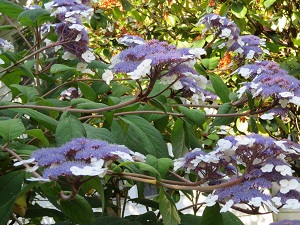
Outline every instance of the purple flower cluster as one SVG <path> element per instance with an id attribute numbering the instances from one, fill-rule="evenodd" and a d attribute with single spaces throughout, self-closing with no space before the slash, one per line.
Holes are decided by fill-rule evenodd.
<path id="1" fill-rule="evenodd" d="M 139 156 L 132 152 L 126 147 L 121 145 L 111 144 L 101 140 L 95 140 L 83 138 L 77 138 L 58 148 L 44 148 L 33 152 L 31 157 L 38 166 L 44 167 L 43 176 L 44 179 L 58 179 L 59 176 L 86 175 L 94 176 L 95 175 L 100 175 L 104 176 L 108 165 L 112 162 L 120 159 L 126 161 L 134 161 L 135 157 Z"/>
<path id="2" fill-rule="evenodd" d="M 80 59 L 81 61 L 90 62 L 95 58 L 91 51 L 89 50 L 88 45 L 88 35 L 82 24 L 82 18 L 87 18 L 94 10 L 85 5 L 88 1 L 81 2 L 80 0 L 72 0 L 68 1 L 64 0 L 55 0 L 45 4 L 45 8 L 50 11 L 51 11 L 53 16 L 60 20 L 60 23 L 55 24 L 55 30 L 59 37 L 59 42 L 61 42 L 66 52 L 63 58 L 66 59 L 73 59 L 76 57 Z"/>
<path id="3" fill-rule="evenodd" d="M 155 40 L 151 40 L 147 42 L 143 41 L 141 38 L 125 36 L 121 42 L 127 43 L 128 46 L 133 46 L 121 52 L 116 56 L 111 59 L 112 63 L 111 67 L 114 73 L 125 73 L 135 80 L 139 79 L 143 77 L 148 77 L 155 80 L 159 79 L 162 84 L 170 85 L 174 90 L 183 90 L 186 92 L 190 92 L 190 96 L 194 96 L 195 102 L 205 100 L 200 88 L 204 89 L 207 81 L 205 77 L 197 74 L 197 73 L 193 68 L 196 59 L 205 54 L 205 50 L 201 48 L 190 49 L 186 48 L 182 48 L 178 49 L 175 45 L 170 45 L 166 42 Z"/>
<path id="4" fill-rule="evenodd" d="M 274 62 L 268 61 L 261 61 L 253 64 L 249 64 L 241 67 L 234 72 L 239 74 L 247 79 L 249 78 L 253 80 L 243 83 L 243 87 L 239 89 L 238 93 L 240 98 L 246 91 L 251 93 L 253 97 L 259 97 L 262 99 L 266 99 L 270 97 L 279 101 L 280 106 L 275 109 L 274 113 L 284 115 L 282 112 L 286 107 L 289 102 L 298 106 L 300 105 L 300 81 L 294 77 L 288 74 L 288 72 L 280 68 L 278 64 Z"/>
<path id="5" fill-rule="evenodd" d="M 239 54 L 240 58 L 252 59 L 255 57 L 261 56 L 263 52 L 268 53 L 268 51 L 262 49 L 261 47 L 265 46 L 265 39 L 261 39 L 254 35 L 239 35 L 240 31 L 236 24 L 232 21 L 225 17 L 220 16 L 215 14 L 208 14 L 199 20 L 197 24 L 203 24 L 206 26 L 203 30 L 203 34 L 208 30 L 213 30 L 218 37 L 222 39 L 228 40 L 220 45 L 219 44 L 219 48 L 223 48 L 223 47 L 227 46 L 227 52 L 231 51 Z"/>
<path id="6" fill-rule="evenodd" d="M 271 137 L 267 137 L 256 134 L 250 134 L 245 136 L 229 136 L 219 140 L 217 145 L 213 151 L 206 153 L 200 149 L 196 149 L 189 153 L 184 158 L 176 159 L 174 169 L 182 168 L 188 172 L 194 171 L 200 178 L 206 180 L 208 185 L 225 184 L 232 181 L 232 184 L 215 190 L 214 195 L 209 197 L 208 201 L 211 205 L 211 199 L 224 203 L 227 202 L 221 212 L 227 211 L 232 205 L 242 203 L 248 204 L 255 207 L 266 206 L 273 212 L 277 212 L 277 207 L 284 205 L 283 208 L 300 208 L 300 179 L 293 177 L 293 171 L 290 166 L 285 160 L 292 156 L 294 159 L 299 158 L 300 150 L 300 145 L 288 140 L 277 141 Z M 279 190 L 271 194 L 265 191 L 272 187 L 276 184 Z M 234 182 L 239 178 L 240 182 Z"/>
<path id="7" fill-rule="evenodd" d="M 14 46 L 9 42 L 1 38 L 0 39 L 0 54 L 1 54 L 7 51 L 14 51 Z"/>

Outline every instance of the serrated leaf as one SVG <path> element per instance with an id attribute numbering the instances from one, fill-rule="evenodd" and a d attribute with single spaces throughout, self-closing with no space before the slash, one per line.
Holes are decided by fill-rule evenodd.
<path id="1" fill-rule="evenodd" d="M 84 137 L 86 136 L 86 133 L 84 128 L 81 122 L 74 116 L 69 113 L 63 113 L 58 124 L 55 135 L 57 144 L 60 145 L 64 144 L 69 141 L 75 138 Z"/>
<path id="2" fill-rule="evenodd" d="M 9 141 L 14 139 L 18 137 L 24 133 L 25 129 L 25 128 L 21 120 L 22 119 L 11 119 L 7 120 L 4 120 L 0 121 L 0 136 L 2 136 L 5 141 Z"/>
<path id="3" fill-rule="evenodd" d="M 0 225 L 7 225 L 9 219 L 10 219 L 12 212 L 12 210 L 14 203 L 18 196 L 21 190 L 22 185 L 24 181 L 24 172 L 16 171 L 14 172 L 10 172 L 6 175 L 0 176 L 0 200 L 1 198 L 0 213 L 1 217 L 0 221 Z"/>
<path id="4" fill-rule="evenodd" d="M 71 67 L 61 64 L 55 64 L 51 67 L 50 72 L 50 73 L 54 73 L 53 74 L 61 72 L 69 71 L 73 71 L 76 69 L 72 67 Z"/>
<path id="5" fill-rule="evenodd" d="M 184 128 L 184 123 L 181 119 L 177 119 L 174 125 L 173 129 L 171 133 L 170 139 L 172 146 L 173 153 L 175 158 L 179 158 L 183 156 L 184 154 L 188 152 L 188 147 L 186 146 L 186 142 L 185 140 L 187 135 Z"/>
<path id="6" fill-rule="evenodd" d="M 173 165 L 174 164 L 172 159 L 168 158 L 159 158 L 158 161 L 157 165 L 157 169 L 163 179 L 165 178 L 169 170 Z"/>
<path id="7" fill-rule="evenodd" d="M 39 94 L 36 88 L 34 87 L 25 86 L 16 84 L 12 84 L 11 87 L 15 88 L 26 97 L 26 102 L 29 101 L 33 101 L 38 95 L 39 97 Z"/>
<path id="8" fill-rule="evenodd" d="M 153 155 L 157 157 L 168 157 L 168 151 L 167 146 L 165 142 L 161 133 L 151 124 L 146 120 L 141 117 L 137 116 L 127 116 L 119 118 L 124 123 L 128 125 L 126 130 L 121 130 L 116 127 L 117 124 L 113 122 L 112 126 L 112 132 L 116 138 L 119 144 L 124 144 L 132 150 L 139 152 L 145 155 L 149 154 Z"/>
<path id="9" fill-rule="evenodd" d="M 136 165 L 140 170 L 145 172 L 149 172 L 151 176 L 154 176 L 157 180 L 161 180 L 161 178 L 160 174 L 154 167 L 142 162 L 135 162 L 134 165 Z"/>
<path id="10" fill-rule="evenodd" d="M 85 198 L 79 195 L 77 195 L 71 200 L 66 200 L 68 201 L 61 199 L 60 201 L 60 205 L 62 210 L 70 219 L 76 223 L 83 224 L 91 224 L 95 219 L 94 214 L 92 208 Z"/>
<path id="11" fill-rule="evenodd" d="M 268 0 L 264 1 L 264 5 L 267 9 L 268 8 L 273 5 L 276 1 L 277 0 Z"/>
<path id="12" fill-rule="evenodd" d="M 174 203 L 172 202 L 171 197 L 167 197 L 168 194 L 161 188 L 159 192 L 159 207 L 162 217 L 164 224 L 165 225 L 176 225 L 180 224 L 181 219 L 180 218 L 178 212 Z"/>
<path id="13" fill-rule="evenodd" d="M 221 100 L 223 103 L 230 102 L 229 96 L 230 92 L 228 88 L 221 78 L 218 76 L 214 74 L 210 74 L 209 77 L 215 92 Z"/>
<path id="14" fill-rule="evenodd" d="M 148 102 L 149 105 L 156 108 L 161 110 L 162 111 L 166 113 L 167 111 L 165 107 L 159 100 L 155 99 L 150 99 Z"/>
<path id="15" fill-rule="evenodd" d="M 246 7 L 243 3 L 240 2 L 236 2 L 232 4 L 231 10 L 234 15 L 240 19 L 243 19 L 245 16 L 247 12 L 247 8 Z"/>
<path id="16" fill-rule="evenodd" d="M 189 109 L 183 106 L 179 106 L 180 111 L 190 120 L 196 125 L 200 128 L 203 128 L 203 125 L 205 121 L 205 113 L 200 110 L 194 109 Z"/>
<path id="17" fill-rule="evenodd" d="M 212 70 L 218 67 L 219 62 L 220 58 L 218 57 L 213 57 L 209 58 L 201 59 L 201 62 L 203 66 L 207 69 Z"/>
<path id="18" fill-rule="evenodd" d="M 234 117 L 228 117 L 224 116 L 222 117 L 216 117 L 212 124 L 212 126 L 216 126 L 227 125 L 234 121 Z M 231 103 L 226 103 L 222 105 L 220 105 L 222 106 L 218 109 L 217 114 L 223 114 L 234 113 L 234 108 L 233 108 Z"/>
<path id="19" fill-rule="evenodd" d="M 230 212 L 224 212 L 226 213 L 222 213 L 223 219 L 223 225 L 244 225 L 244 224 L 237 216 Z"/>
<path id="20" fill-rule="evenodd" d="M 50 21 L 55 18 L 50 16 L 50 12 L 44 9 L 40 8 L 36 8 L 36 9 L 27 10 L 19 14 L 18 19 L 18 20 L 22 25 L 27 26 L 39 26 L 46 22 Z"/>
<path id="21" fill-rule="evenodd" d="M 11 2 L 6 0 L 0 0 L 0 12 L 3 14 L 8 16 L 12 18 L 17 18 L 20 13 L 24 11 L 24 9 L 22 7 Z"/>
<path id="22" fill-rule="evenodd" d="M 83 125 L 86 132 L 86 137 L 92 139 L 98 139 L 106 141 L 110 143 L 116 143 L 116 141 L 114 137 L 110 131 L 108 129 L 104 128 L 97 128 L 85 123 Z"/>
<path id="23" fill-rule="evenodd" d="M 48 147 L 49 146 L 49 142 L 47 138 L 45 136 L 42 130 L 38 129 L 33 129 L 25 131 L 25 134 L 29 134 L 28 135 L 38 139 L 42 142 L 45 147 Z"/>
<path id="24" fill-rule="evenodd" d="M 133 7 L 129 1 L 125 0 L 121 0 L 122 5 L 126 12 L 131 10 Z"/>
<path id="25" fill-rule="evenodd" d="M 223 218 L 221 213 L 220 212 L 220 207 L 218 203 L 214 204 L 216 205 L 210 206 L 211 207 L 206 206 L 203 212 L 203 214 L 201 220 L 201 225 L 223 225 Z"/>
<path id="26" fill-rule="evenodd" d="M 93 89 L 87 84 L 82 82 L 78 82 L 78 86 L 80 89 L 85 98 L 92 101 L 96 99 L 97 97 L 97 96 Z"/>

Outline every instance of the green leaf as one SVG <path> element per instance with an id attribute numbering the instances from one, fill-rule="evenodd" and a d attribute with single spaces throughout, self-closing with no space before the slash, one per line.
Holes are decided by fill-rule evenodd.
<path id="1" fill-rule="evenodd" d="M 49 142 L 47 138 L 45 136 L 42 130 L 38 129 L 33 129 L 25 131 L 25 134 L 29 134 L 28 135 L 38 139 L 41 141 L 42 141 L 43 145 L 46 147 L 50 146 L 49 145 Z"/>
<path id="2" fill-rule="evenodd" d="M 212 126 L 216 126 L 227 125 L 234 121 L 234 117 L 228 117 L 224 116 L 222 117 L 216 117 L 212 124 Z M 233 108 L 231 103 L 226 103 L 222 105 L 220 105 L 222 106 L 218 109 L 217 114 L 223 114 L 234 113 L 234 108 Z"/>
<path id="3" fill-rule="evenodd" d="M 10 218 L 12 214 L 12 210 L 14 203 L 16 200 L 21 190 L 22 185 L 24 181 L 24 172 L 16 171 L 14 172 L 10 172 L 6 175 L 0 176 L 0 200 L 1 198 L 0 213 L 1 217 L 0 221 L 0 225 L 7 225 Z"/>
<path id="4" fill-rule="evenodd" d="M 74 116 L 69 113 L 63 113 L 58 124 L 55 135 L 57 143 L 57 145 L 61 145 L 75 138 L 84 137 L 86 136 L 86 133 L 84 128 L 81 122 Z"/>
<path id="5" fill-rule="evenodd" d="M 201 220 L 201 225 L 223 225 L 223 218 L 221 213 L 220 212 L 220 207 L 218 203 L 214 204 L 216 205 L 210 206 L 211 207 L 206 206 L 203 212 L 203 214 Z"/>
<path id="6" fill-rule="evenodd" d="M 161 188 L 159 192 L 159 207 L 162 217 L 164 224 L 165 225 L 177 225 L 179 224 L 181 220 L 179 216 L 178 212 L 175 205 L 170 196 Z"/>
<path id="7" fill-rule="evenodd" d="M 92 225 L 140 225 L 142 224 L 137 221 L 133 221 L 121 218 L 114 216 L 104 216 L 96 218 L 96 219 Z"/>
<path id="8" fill-rule="evenodd" d="M 131 10 L 133 7 L 129 1 L 125 0 L 121 0 L 122 5 L 126 12 Z"/>
<path id="9" fill-rule="evenodd" d="M 211 57 L 213 58 L 209 58 L 201 59 L 202 65 L 207 69 L 212 70 L 216 68 L 217 68 L 217 67 L 219 63 L 220 58 L 218 57 Z"/>
<path id="10" fill-rule="evenodd" d="M 200 128 L 204 129 L 203 128 L 203 124 L 205 123 L 205 113 L 200 110 L 194 109 L 189 109 L 183 106 L 179 106 L 180 111 L 190 120 L 196 125 Z"/>
<path id="11" fill-rule="evenodd" d="M 21 94 L 22 92 L 22 95 L 26 97 L 26 102 L 29 101 L 33 101 L 38 95 L 39 97 L 39 94 L 36 88 L 34 87 L 25 86 L 16 84 L 12 84 L 11 87 L 16 88 Z"/>
<path id="12" fill-rule="evenodd" d="M 79 195 L 77 195 L 71 200 L 66 200 L 68 201 L 61 199 L 60 201 L 60 205 L 62 210 L 70 219 L 76 223 L 83 224 L 91 224 L 95 219 L 94 214 L 92 208 L 85 198 Z"/>
<path id="13" fill-rule="evenodd" d="M 226 85 L 220 77 L 214 74 L 210 74 L 209 77 L 215 92 L 221 100 L 223 103 L 230 102 L 230 100 L 229 96 L 230 92 Z"/>
<path id="14" fill-rule="evenodd" d="M 68 71 L 75 71 L 75 68 L 71 67 L 61 64 L 55 64 L 51 67 L 50 72 L 50 73 L 54 74 L 56 73 Z"/>
<path id="15" fill-rule="evenodd" d="M 240 19 L 243 19 L 245 16 L 247 12 L 247 9 L 244 4 L 240 2 L 235 2 L 237 3 L 233 3 L 231 9 L 232 13 L 237 17 Z"/>
<path id="16" fill-rule="evenodd" d="M 201 225 L 201 216 L 199 216 L 188 214 L 182 214 L 181 216 L 180 214 L 181 221 L 181 225 Z M 233 223 L 232 225 L 234 225 Z"/>
<path id="17" fill-rule="evenodd" d="M 175 158 L 179 158 L 183 156 L 184 154 L 188 152 L 188 148 L 186 145 L 186 141 L 187 135 L 184 128 L 184 123 L 181 119 L 177 119 L 174 125 L 173 129 L 171 133 L 170 139 L 172 146 L 173 153 Z"/>
<path id="18" fill-rule="evenodd" d="M 82 93 L 85 97 L 87 99 L 92 101 L 96 99 L 97 97 L 97 96 L 93 89 L 87 84 L 82 82 L 78 82 L 78 86 L 80 89 Z"/>
<path id="19" fill-rule="evenodd" d="M 267 9 L 268 8 L 273 5 L 276 1 L 277 0 L 268 0 L 264 1 L 264 5 Z"/>
<path id="20" fill-rule="evenodd" d="M 116 143 L 116 141 L 114 137 L 110 131 L 108 129 L 104 128 L 97 128 L 85 123 L 84 122 L 83 126 L 86 132 L 86 137 L 92 139 L 98 139 L 106 141 L 110 143 Z"/>
<path id="21" fill-rule="evenodd" d="M 284 122 L 278 117 L 274 117 L 274 118 L 278 124 L 283 130 L 286 134 L 289 134 L 289 132 L 288 128 Z"/>
<path id="22" fill-rule="evenodd" d="M 9 1 L 5 0 L 0 0 L 0 12 L 3 14 L 15 19 L 16 18 L 17 18 L 20 13 L 24 11 L 25 10 L 21 7 Z"/>
<path id="23" fill-rule="evenodd" d="M 0 121 L 0 136 L 2 136 L 5 141 L 9 141 L 14 139 L 18 137 L 24 133 L 25 129 L 25 128 L 21 120 L 22 119 L 11 119 L 7 120 L 4 120 Z"/>
<path id="24" fill-rule="evenodd" d="M 120 123 L 123 127 L 125 125 L 128 127 L 124 130 L 121 130 L 116 127 L 116 123 L 113 122 L 112 132 L 116 138 L 119 144 L 124 144 L 132 150 L 139 152 L 145 155 L 149 154 L 153 155 L 157 157 L 168 157 L 168 151 L 167 146 L 165 142 L 161 133 L 151 124 L 146 120 L 141 117 L 137 116 L 125 116 L 119 118 L 123 123 L 123 125 Z"/>
<path id="25" fill-rule="evenodd" d="M 159 158 L 158 160 L 157 169 L 163 179 L 165 178 L 169 170 L 173 165 L 173 160 L 169 158 Z"/>
<path id="26" fill-rule="evenodd" d="M 149 172 L 151 176 L 154 176 L 157 180 L 161 180 L 161 178 L 160 174 L 154 167 L 142 162 L 135 162 L 134 165 L 136 165 L 140 170 L 145 172 Z"/>
<path id="27" fill-rule="evenodd" d="M 244 225 L 244 224 L 237 216 L 230 212 L 224 212 L 226 213 L 222 213 L 223 219 L 223 225 Z"/>
<path id="28" fill-rule="evenodd" d="M 166 113 L 167 111 L 165 107 L 159 100 L 155 99 L 150 99 L 148 102 L 149 105 L 154 107 L 155 108 L 159 109 L 164 112 Z"/>
<path id="29" fill-rule="evenodd" d="M 18 20 L 22 25 L 27 26 L 39 26 L 46 22 L 50 21 L 55 18 L 50 16 L 50 12 L 44 9 L 40 8 L 36 8 L 36 9 L 27 10 L 23 12 L 18 16 Z"/>
<path id="30" fill-rule="evenodd" d="M 92 189 L 95 189 L 97 191 L 101 198 L 102 211 L 104 214 L 105 204 L 105 198 L 103 185 L 101 180 L 100 177 L 95 177 L 93 178 L 87 182 L 83 183 L 83 185 L 81 187 L 86 193 Z"/>

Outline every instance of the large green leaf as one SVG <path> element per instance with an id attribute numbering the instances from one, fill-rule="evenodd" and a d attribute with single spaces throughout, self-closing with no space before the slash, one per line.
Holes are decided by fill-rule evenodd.
<path id="1" fill-rule="evenodd" d="M 184 123 L 181 119 L 177 119 L 172 130 L 170 139 L 172 146 L 173 153 L 175 158 L 179 158 L 183 156 L 184 154 L 188 152 L 188 147 L 186 146 L 186 142 L 187 134 L 184 128 Z"/>
<path id="2" fill-rule="evenodd" d="M 223 224 L 226 225 L 244 225 L 244 224 L 237 216 L 232 213 L 228 211 L 229 212 L 222 213 L 223 219 Z"/>
<path id="3" fill-rule="evenodd" d="M 58 146 L 59 145 L 65 144 L 67 142 L 75 138 L 84 137 L 86 136 L 86 133 L 84 128 L 81 122 L 74 116 L 69 113 L 63 113 L 58 124 L 55 135 Z"/>
<path id="4" fill-rule="evenodd" d="M 225 116 L 221 117 L 216 117 L 212 125 L 214 126 L 227 125 L 234 121 L 234 117 L 228 117 Z M 234 108 L 233 108 L 231 103 L 225 103 L 218 109 L 217 114 L 223 114 L 234 113 Z"/>
<path id="5" fill-rule="evenodd" d="M 4 120 L 0 121 L 0 136 L 2 136 L 5 141 L 9 141 L 13 139 L 18 137 L 24 133 L 25 129 L 25 128 L 21 120 L 22 119 L 11 119 L 7 120 Z"/>
<path id="6" fill-rule="evenodd" d="M 27 26 L 39 26 L 46 22 L 50 21 L 55 18 L 50 16 L 50 12 L 44 9 L 40 8 L 36 8 L 36 9 L 27 10 L 23 12 L 18 16 L 18 20 L 22 25 Z"/>
<path id="7" fill-rule="evenodd" d="M 35 97 L 37 97 L 39 94 L 36 88 L 35 87 L 23 86 L 25 85 L 12 84 L 11 87 L 18 89 L 19 92 L 25 97 L 24 101 L 26 102 L 31 101 L 33 101 Z"/>
<path id="8" fill-rule="evenodd" d="M 6 225 L 12 213 L 12 210 L 14 203 L 18 196 L 21 190 L 22 185 L 24 180 L 24 172 L 16 171 L 15 172 L 11 172 L 3 176 L 0 176 L 0 197 L 1 201 L 0 208 L 0 213 L 1 217 L 0 221 L 0 225 Z"/>
<path id="9" fill-rule="evenodd" d="M 217 68 L 217 67 L 219 63 L 220 58 L 218 57 L 211 57 L 213 58 L 209 58 L 201 59 L 202 65 L 207 69 L 212 70 L 216 68 Z"/>
<path id="10" fill-rule="evenodd" d="M 137 221 L 133 221 L 121 218 L 114 216 L 102 216 L 97 218 L 92 225 L 141 225 L 141 223 Z"/>
<path id="11" fill-rule="evenodd" d="M 71 200 L 65 200 L 61 199 L 60 201 L 60 205 L 62 210 L 70 219 L 76 223 L 83 224 L 91 224 L 95 219 L 94 214 L 92 208 L 85 198 L 79 195 L 77 195 Z"/>
<path id="12" fill-rule="evenodd" d="M 183 106 L 179 106 L 179 108 L 184 115 L 196 125 L 200 128 L 203 128 L 203 125 L 205 121 L 205 113 L 200 110 L 194 109 L 189 109 Z"/>
<path id="13" fill-rule="evenodd" d="M 159 207 L 162 217 L 164 224 L 165 225 L 177 225 L 179 224 L 181 219 L 180 218 L 177 210 L 175 205 L 170 196 L 161 188 L 159 192 Z"/>
<path id="14" fill-rule="evenodd" d="M 201 225 L 201 216 L 199 216 L 188 214 L 182 214 L 181 216 L 180 214 L 181 221 L 181 225 Z M 231 224 L 234 225 L 236 224 Z"/>
<path id="15" fill-rule="evenodd" d="M 28 134 L 28 135 L 33 137 L 36 138 L 42 142 L 45 147 L 48 147 L 49 146 L 49 142 L 47 138 L 45 136 L 42 130 L 38 129 L 30 129 L 32 130 L 28 130 L 24 133 L 27 134 Z"/>
<path id="16" fill-rule="evenodd" d="M 160 174 L 154 167 L 145 163 L 141 162 L 136 162 L 134 163 L 141 171 L 148 172 L 149 172 L 150 175 L 156 177 L 156 179 L 160 180 L 161 179 Z"/>
<path id="17" fill-rule="evenodd" d="M 113 122 L 112 132 L 116 138 L 119 144 L 124 144 L 132 150 L 139 152 L 146 155 L 149 154 L 153 155 L 157 157 L 168 157 L 168 151 L 167 146 L 160 132 L 154 128 L 152 124 L 151 124 L 146 120 L 141 117 L 137 116 L 126 116 L 124 117 L 120 117 L 121 121 L 121 125 L 122 125 L 124 129 L 120 129 L 120 125 Z"/>
<path id="18" fill-rule="evenodd" d="M 229 96 L 230 92 L 228 88 L 222 79 L 218 76 L 214 74 L 210 74 L 209 77 L 215 92 L 221 100 L 223 103 L 230 102 L 230 100 Z"/>
<path id="19" fill-rule="evenodd" d="M 24 11 L 24 9 L 22 7 L 15 4 L 9 1 L 5 0 L 0 0 L 0 12 L 3 14 L 8 16 L 12 18 L 17 18 L 20 13 Z"/>
<path id="20" fill-rule="evenodd" d="M 78 86 L 86 99 L 88 99 L 92 101 L 96 99 L 97 97 L 96 93 L 94 91 L 88 84 L 82 82 L 78 82 Z"/>
<path id="21" fill-rule="evenodd" d="M 223 225 L 223 218 L 221 213 L 220 212 L 220 207 L 218 203 L 216 203 L 216 204 L 212 206 L 208 206 L 204 209 L 203 214 L 201 220 L 201 225 Z"/>
<path id="22" fill-rule="evenodd" d="M 73 71 L 77 70 L 73 67 L 70 67 L 63 64 L 55 64 L 51 67 L 50 72 L 50 73 L 54 73 L 53 74 L 61 72 L 69 71 Z"/>
<path id="23" fill-rule="evenodd" d="M 243 19 L 245 16 L 247 12 L 247 8 L 246 7 L 243 3 L 240 2 L 236 2 L 232 4 L 231 10 L 234 15 L 240 19 Z"/>
<path id="24" fill-rule="evenodd" d="M 116 140 L 112 134 L 108 129 L 104 128 L 97 128 L 85 123 L 83 125 L 86 131 L 86 137 L 92 139 L 97 139 L 104 140 L 110 143 L 116 143 Z"/>

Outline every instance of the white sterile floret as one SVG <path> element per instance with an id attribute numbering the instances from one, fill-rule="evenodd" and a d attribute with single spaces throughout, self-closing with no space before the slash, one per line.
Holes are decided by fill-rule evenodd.
<path id="1" fill-rule="evenodd" d="M 72 166 L 70 169 L 73 175 L 78 176 L 82 175 L 85 176 L 97 176 L 104 177 L 106 173 L 107 169 L 108 168 L 102 168 L 91 166 L 86 166 L 82 168 L 80 168 L 76 166 Z"/>
<path id="2" fill-rule="evenodd" d="M 284 176 L 289 175 L 287 176 L 292 176 L 292 173 L 295 171 L 291 169 L 292 168 L 286 165 L 277 165 L 275 168 L 276 171 L 279 172 L 280 172 L 280 174 Z"/>
<path id="3" fill-rule="evenodd" d="M 246 92 L 247 88 L 246 86 L 242 86 L 237 92 L 238 96 L 238 98 L 241 98 L 244 93 Z"/>
<path id="4" fill-rule="evenodd" d="M 251 50 L 247 53 L 246 58 L 249 59 L 253 59 L 255 52 L 256 51 Z"/>
<path id="5" fill-rule="evenodd" d="M 177 80 L 172 86 L 174 90 L 179 90 L 183 88 L 183 86 L 180 80 Z"/>
<path id="6" fill-rule="evenodd" d="M 235 50 L 233 51 L 236 53 L 241 54 L 245 51 L 240 47 Z"/>
<path id="7" fill-rule="evenodd" d="M 300 207 L 300 203 L 298 199 L 288 199 L 283 207 L 283 208 L 294 209 L 299 209 Z"/>
<path id="8" fill-rule="evenodd" d="M 24 170 L 27 172 L 32 172 L 36 171 L 39 167 L 36 165 L 32 167 L 28 167 Z"/>
<path id="9" fill-rule="evenodd" d="M 270 200 L 266 200 L 268 201 L 263 201 L 263 202 L 272 212 L 277 213 L 280 211 L 274 206 Z"/>
<path id="10" fill-rule="evenodd" d="M 231 149 L 232 145 L 232 144 L 229 140 L 221 139 L 217 142 L 218 146 L 217 152 L 218 151 L 222 151 L 226 150 Z"/>
<path id="11" fill-rule="evenodd" d="M 196 92 L 198 93 L 194 93 L 191 98 L 190 100 L 192 104 L 198 104 L 202 103 L 205 99 L 205 97 L 203 93 L 201 92 Z"/>
<path id="12" fill-rule="evenodd" d="M 274 117 L 275 113 L 265 113 L 260 116 L 258 117 L 261 118 L 263 120 L 272 120 Z"/>
<path id="13" fill-rule="evenodd" d="M 173 170 L 175 171 L 184 166 L 184 165 L 186 161 L 184 158 L 178 158 L 180 159 L 175 159 L 174 162 L 174 166 Z"/>
<path id="14" fill-rule="evenodd" d="M 15 167 L 26 164 L 28 164 L 32 163 L 36 160 L 34 158 L 30 158 L 26 160 L 22 160 L 13 164 Z"/>
<path id="15" fill-rule="evenodd" d="M 35 182 L 33 181 L 47 182 L 51 182 L 51 180 L 50 179 L 39 177 L 41 178 L 31 177 L 30 178 L 26 178 L 27 181 L 31 181 Z"/>
<path id="16" fill-rule="evenodd" d="M 226 28 L 224 29 L 223 29 L 220 35 L 221 38 L 226 38 L 230 36 L 231 34 L 231 30 L 227 28 Z"/>
<path id="17" fill-rule="evenodd" d="M 50 2 L 44 4 L 45 9 L 49 11 L 51 11 L 52 10 L 54 5 L 54 1 L 50 1 Z"/>
<path id="18" fill-rule="evenodd" d="M 6 64 L 5 63 L 0 57 L 0 65 Z"/>
<path id="19" fill-rule="evenodd" d="M 202 48 L 192 48 L 194 49 L 190 49 L 188 52 L 198 58 L 202 55 L 205 55 L 206 53 L 206 51 Z"/>
<path id="20" fill-rule="evenodd" d="M 286 108 L 287 104 L 288 106 L 289 100 L 285 99 L 280 99 L 279 101 L 279 105 L 280 104 L 282 108 Z"/>
<path id="21" fill-rule="evenodd" d="M 65 52 L 64 53 L 62 57 L 64 60 L 73 60 L 77 58 L 76 55 L 73 54 L 67 51 Z"/>
<path id="22" fill-rule="evenodd" d="M 224 205 L 220 211 L 222 213 L 227 212 L 231 207 L 234 203 L 234 201 L 232 200 L 228 200 L 230 201 L 227 201 L 225 205 Z"/>
<path id="23" fill-rule="evenodd" d="M 294 93 L 292 92 L 280 92 L 278 95 L 284 98 L 291 97 L 295 96 L 294 95 Z"/>
<path id="24" fill-rule="evenodd" d="M 78 24 L 73 24 L 68 28 L 73 29 L 75 29 L 79 31 L 80 31 L 85 28 L 83 27 L 85 26 Z"/>
<path id="25" fill-rule="evenodd" d="M 131 154 L 133 159 L 136 161 L 145 162 L 146 156 L 145 156 L 142 154 L 138 152 L 136 152 L 130 151 L 130 155 Z"/>
<path id="26" fill-rule="evenodd" d="M 211 206 L 215 205 L 217 200 L 218 200 L 218 195 L 209 194 L 205 200 L 203 201 L 205 202 L 207 206 Z"/>
<path id="27" fill-rule="evenodd" d="M 289 102 L 294 104 L 298 106 L 300 106 L 300 97 L 296 96 L 292 97 L 289 101 Z"/>
<path id="28" fill-rule="evenodd" d="M 282 197 L 276 197 L 278 196 L 274 197 L 273 196 L 272 201 L 273 201 L 275 205 L 280 206 L 282 205 L 281 198 Z"/>
<path id="29" fill-rule="evenodd" d="M 237 142 L 238 147 L 240 145 L 249 145 L 247 146 L 252 147 L 254 143 L 256 140 L 255 138 L 250 138 L 242 136 L 239 136 L 235 137 L 235 139 Z"/>
<path id="30" fill-rule="evenodd" d="M 105 69 L 103 75 L 102 73 L 102 78 L 106 83 L 107 84 L 109 85 L 111 80 L 113 80 L 114 75 L 113 74 L 111 70 Z"/>
<path id="31" fill-rule="evenodd" d="M 52 12 L 50 16 L 56 16 L 58 14 L 65 13 L 67 10 L 67 8 L 63 6 L 62 7 L 58 7 L 55 11 Z"/>
<path id="32" fill-rule="evenodd" d="M 264 165 L 262 168 L 261 166 L 261 171 L 265 173 L 266 172 L 272 172 L 272 171 L 274 167 L 274 165 L 272 164 L 268 164 Z"/>
<path id="33" fill-rule="evenodd" d="M 177 78 L 177 76 L 176 75 L 172 75 L 170 76 L 164 76 L 160 79 L 160 83 L 163 84 L 169 85 L 170 84 L 174 82 Z"/>
<path id="34" fill-rule="evenodd" d="M 132 43 L 140 45 L 146 44 L 146 42 L 142 40 L 136 39 L 131 36 L 125 36 L 123 37 L 118 39 L 118 42 L 122 44 L 127 45 L 126 43 Z"/>
<path id="35" fill-rule="evenodd" d="M 286 180 L 288 179 L 284 179 L 279 182 L 280 186 L 280 192 L 284 194 L 288 193 L 291 190 L 296 190 L 298 188 L 299 184 L 297 180 L 296 179 Z"/>
<path id="36" fill-rule="evenodd" d="M 69 17 L 65 18 L 65 20 L 66 22 L 75 23 L 77 22 L 75 17 Z"/>
<path id="37" fill-rule="evenodd" d="M 63 47 L 61 46 L 63 45 L 58 45 L 54 47 L 54 51 L 56 52 Z"/>
<path id="38" fill-rule="evenodd" d="M 82 36 L 83 35 L 79 34 L 76 36 L 75 42 L 79 42 L 81 40 Z"/>
<path id="39" fill-rule="evenodd" d="M 247 79 L 250 77 L 252 70 L 251 70 L 247 68 L 242 68 L 239 70 L 239 74 L 242 76 Z"/>
<path id="40" fill-rule="evenodd" d="M 88 65 L 89 64 L 85 63 L 79 62 L 77 65 L 76 70 L 77 70 L 81 72 L 85 71 Z"/>
<path id="41" fill-rule="evenodd" d="M 118 156 L 122 159 L 122 160 L 127 161 L 133 162 L 134 161 L 132 157 L 133 156 L 131 156 L 127 153 L 120 151 L 114 151 L 116 152 L 112 152 L 110 153 Z"/>
<path id="42" fill-rule="evenodd" d="M 82 58 L 86 61 L 84 62 L 93 62 L 91 61 L 95 60 L 95 55 L 89 50 L 86 51 L 86 52 L 82 54 Z"/>
<path id="43" fill-rule="evenodd" d="M 249 204 L 253 205 L 255 207 L 260 207 L 260 206 L 263 201 L 264 200 L 260 197 L 252 197 L 250 201 L 249 200 Z"/>
<path id="44" fill-rule="evenodd" d="M 151 68 L 152 59 L 146 59 L 142 61 L 140 65 L 138 65 L 138 66 L 134 71 L 127 73 L 130 77 L 131 75 L 131 79 L 136 80 L 149 73 Z"/>
<path id="45" fill-rule="evenodd" d="M 261 86 L 257 91 L 253 93 L 253 98 L 259 95 L 262 91 L 263 90 Z"/>

